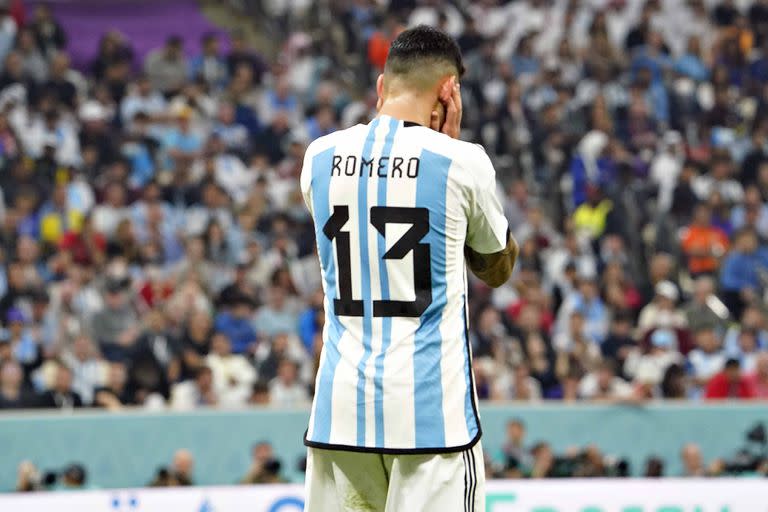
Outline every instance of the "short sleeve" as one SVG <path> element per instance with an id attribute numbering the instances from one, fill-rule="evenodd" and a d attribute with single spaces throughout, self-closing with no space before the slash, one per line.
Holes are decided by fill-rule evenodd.
<path id="1" fill-rule="evenodd" d="M 497 187 L 494 168 L 488 156 L 481 147 L 475 146 L 476 150 L 467 170 L 474 178 L 472 191 L 470 198 L 466 244 L 475 251 L 481 254 L 492 254 L 503 250 L 507 246 L 508 228 L 508 221 L 504 215 L 502 206 L 497 195 Z"/>
<path id="2" fill-rule="evenodd" d="M 313 156 L 312 145 L 310 145 L 305 152 L 300 178 L 300 187 L 303 199 L 310 213 L 313 215 L 311 194 L 312 172 L 312 166 Z"/>

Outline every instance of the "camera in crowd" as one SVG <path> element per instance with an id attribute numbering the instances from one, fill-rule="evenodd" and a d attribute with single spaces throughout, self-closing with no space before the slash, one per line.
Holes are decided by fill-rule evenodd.
<path id="1" fill-rule="evenodd" d="M 73 463 L 60 470 L 51 470 L 43 472 L 39 477 L 39 487 L 47 489 L 55 488 L 70 489 L 81 489 L 85 487 L 87 479 L 87 473 L 84 466 L 78 463 Z"/>
<path id="2" fill-rule="evenodd" d="M 766 432 L 766 427 L 762 422 L 752 427 L 746 434 L 746 444 L 733 456 L 723 461 L 722 472 L 727 475 L 740 475 L 764 471 L 768 462 L 768 436 Z"/>

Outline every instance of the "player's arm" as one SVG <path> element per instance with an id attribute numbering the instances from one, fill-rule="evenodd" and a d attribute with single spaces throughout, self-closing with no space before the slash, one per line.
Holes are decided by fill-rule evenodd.
<path id="1" fill-rule="evenodd" d="M 494 168 L 488 156 L 480 146 L 471 146 L 473 154 L 465 161 L 466 171 L 472 175 L 472 188 L 468 197 L 467 234 L 464 251 L 465 261 L 472 272 L 487 285 L 495 288 L 501 286 L 510 278 L 519 253 L 518 244 L 510 233 L 508 223 L 497 195 L 497 188 Z"/>
<path id="2" fill-rule="evenodd" d="M 470 270 L 480 279 L 489 286 L 495 288 L 500 286 L 506 282 L 510 277 L 515 265 L 519 251 L 518 244 L 508 230 L 507 235 L 507 243 L 504 249 L 495 253 L 485 254 L 480 253 L 466 245 L 464 249 L 465 259 Z"/>
<path id="3" fill-rule="evenodd" d="M 470 211 L 467 242 L 464 248 L 465 260 L 471 271 L 480 279 L 488 285 L 495 288 L 505 283 L 511 276 L 519 251 L 518 245 L 509 232 L 507 220 L 495 195 L 495 173 L 491 163 L 484 152 L 477 160 L 481 175 L 477 187 L 473 190 Z M 453 77 L 444 83 L 439 95 L 439 100 L 443 108 L 443 113 L 436 109 L 432 114 L 431 128 L 446 134 L 455 139 L 459 139 L 462 114 L 462 105 L 459 82 Z M 503 241 L 499 236 L 500 231 L 505 233 Z M 489 251 L 478 250 L 475 247 Z"/>

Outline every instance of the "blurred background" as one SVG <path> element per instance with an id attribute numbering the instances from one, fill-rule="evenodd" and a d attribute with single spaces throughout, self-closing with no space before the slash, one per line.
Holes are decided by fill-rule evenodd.
<path id="1" fill-rule="evenodd" d="M 471 335 L 489 476 L 508 479 L 583 477 L 765 477 L 768 473 L 766 434 L 768 387 L 768 0 L 745 0 L 325 0 L 104 0 L 0 1 L 0 491 L 11 491 L 302 482 L 305 427 L 323 329 L 322 294 L 312 226 L 297 186 L 304 148 L 316 138 L 375 116 L 374 81 L 398 32 L 421 22 L 440 27 L 456 38 L 465 57 L 463 138 L 483 144 L 497 168 L 498 192 L 521 253 L 513 279 L 495 291 L 471 279 Z"/>

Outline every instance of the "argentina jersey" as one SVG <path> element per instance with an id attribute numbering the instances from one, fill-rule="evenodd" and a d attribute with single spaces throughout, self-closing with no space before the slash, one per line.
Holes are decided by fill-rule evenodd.
<path id="1" fill-rule="evenodd" d="M 471 351 L 467 334 L 465 244 L 486 255 L 503 250 L 507 242 L 507 223 L 495 193 L 496 183 L 492 164 L 480 146 L 460 141 L 423 127 L 382 115 L 367 125 L 360 125 L 317 139 L 307 149 L 301 176 L 301 189 L 314 220 L 325 295 L 324 341 L 316 382 L 314 400 L 305 442 L 307 446 L 391 453 L 445 452 L 465 450 L 482 436 L 471 369 Z"/>

